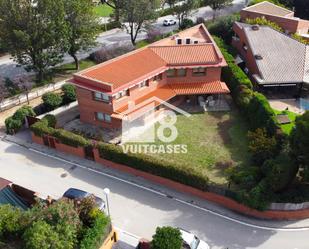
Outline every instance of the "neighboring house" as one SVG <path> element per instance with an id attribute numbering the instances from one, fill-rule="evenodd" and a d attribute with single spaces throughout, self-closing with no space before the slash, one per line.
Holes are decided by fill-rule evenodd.
<path id="1" fill-rule="evenodd" d="M 229 90 L 224 82 L 221 82 L 221 68 L 227 65 L 220 51 L 204 25 L 201 24 L 147 46 L 75 74 L 70 82 L 77 86 L 77 96 L 81 121 L 87 123 L 109 128 L 120 128 L 124 118 L 138 116 L 142 114 L 147 115 L 147 104 L 160 109 L 161 102 L 148 100 L 155 98 L 175 104 L 188 100 L 198 103 L 198 96 L 205 96 L 211 95 L 215 98 L 222 94 L 228 94 Z"/>
<path id="2" fill-rule="evenodd" d="M 263 17 L 270 21 L 274 22 L 280 26 L 287 34 L 293 34 L 295 33 L 302 36 L 307 37 L 309 29 L 309 21 L 294 17 L 294 12 L 290 10 L 281 7 L 269 2 L 266 1 L 253 5 L 243 9 L 240 13 L 241 18 L 241 22 L 245 22 L 246 19 L 252 19 L 259 18 Z"/>
<path id="3" fill-rule="evenodd" d="M 298 41 L 283 33 L 277 31 L 268 26 L 250 25 L 244 23 L 236 22 L 234 25 L 234 30 L 236 34 L 233 38 L 232 42 L 233 46 L 237 49 L 241 57 L 245 62 L 247 68 L 250 75 L 255 82 L 261 86 L 298 86 L 300 90 L 304 82 L 305 83 L 309 83 L 309 46 Z"/>

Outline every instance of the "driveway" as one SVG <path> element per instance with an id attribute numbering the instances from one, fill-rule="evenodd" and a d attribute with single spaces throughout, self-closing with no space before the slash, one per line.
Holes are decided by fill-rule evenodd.
<path id="1" fill-rule="evenodd" d="M 278 248 L 283 249 L 308 249 L 308 228 L 296 229 L 294 228 L 308 226 L 309 220 L 297 222 L 271 222 L 245 218 L 208 202 L 158 186 L 139 178 L 121 173 L 101 166 L 89 161 L 64 155 L 65 159 L 60 159 L 53 149 L 40 152 L 13 144 L 0 140 L 0 176 L 21 185 L 40 193 L 44 196 L 51 195 L 56 198 L 60 197 L 67 188 L 72 187 L 80 188 L 104 198 L 103 188 L 107 187 L 111 189 L 109 200 L 113 224 L 127 234 L 134 234 L 134 237 L 144 237 L 150 239 L 157 226 L 169 225 L 190 230 L 209 243 L 212 249 L 242 249 L 249 248 L 272 249 Z"/>
<path id="2" fill-rule="evenodd" d="M 81 59 L 87 58 L 91 52 L 98 50 L 103 47 L 112 47 L 116 45 L 125 44 L 131 44 L 130 37 L 125 31 L 119 29 L 115 29 L 100 34 L 97 39 L 97 46 L 87 51 L 80 51 L 77 55 L 78 58 Z M 27 74 L 27 73 L 22 67 L 18 67 L 16 63 L 10 57 L 10 55 L 8 55 L 0 58 L 0 77 L 6 77 L 13 78 L 20 75 Z M 217 16 L 226 15 L 239 11 L 243 8 L 245 4 L 245 0 L 234 0 L 233 5 L 222 10 L 218 11 Z M 197 17 L 202 17 L 207 20 L 212 18 L 213 10 L 209 7 L 203 7 L 193 12 L 190 18 L 195 21 Z M 167 16 L 165 17 L 161 17 L 153 24 L 154 28 L 159 30 L 163 33 L 167 33 L 178 28 L 178 25 L 167 27 L 163 27 L 162 23 L 165 18 L 176 18 L 171 16 Z M 63 64 L 73 62 L 72 56 L 66 55 L 65 54 Z M 140 33 L 137 40 L 141 40 L 146 38 L 146 33 Z"/>

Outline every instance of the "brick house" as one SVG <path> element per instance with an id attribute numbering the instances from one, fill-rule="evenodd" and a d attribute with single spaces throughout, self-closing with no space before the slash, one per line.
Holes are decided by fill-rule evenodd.
<path id="1" fill-rule="evenodd" d="M 154 43 L 148 46 L 100 64 L 75 74 L 70 82 L 76 85 L 80 116 L 80 121 L 103 127 L 110 128 L 120 128 L 124 117 L 133 117 L 148 112 L 147 105 L 154 105 L 156 109 L 160 109 L 160 103 L 150 100 L 155 97 L 173 104 L 178 104 L 186 100 L 197 101 L 198 96 L 206 97 L 210 95 L 215 98 L 222 94 L 228 94 L 229 90 L 224 82 L 220 81 L 222 67 L 227 65 L 220 51 L 204 25 L 200 24 L 170 37 Z"/>
<path id="2" fill-rule="evenodd" d="M 252 19 L 259 18 L 263 17 L 270 21 L 274 22 L 280 26 L 287 34 L 293 34 L 295 33 L 299 35 L 303 35 L 305 38 L 308 34 L 309 28 L 309 21 L 298 18 L 294 16 L 294 12 L 290 10 L 281 7 L 269 2 L 265 1 L 260 3 L 250 6 L 241 10 L 240 14 L 241 18 L 241 22 L 243 22 L 247 19 Z"/>
<path id="3" fill-rule="evenodd" d="M 309 46 L 302 43 L 283 33 L 277 31 L 267 26 L 251 25 L 244 23 L 236 22 L 233 27 L 235 35 L 232 40 L 232 44 L 237 50 L 241 59 L 245 62 L 245 69 L 249 74 L 254 82 L 263 87 L 285 86 L 286 87 L 297 87 L 301 89 L 304 83 L 309 84 Z"/>

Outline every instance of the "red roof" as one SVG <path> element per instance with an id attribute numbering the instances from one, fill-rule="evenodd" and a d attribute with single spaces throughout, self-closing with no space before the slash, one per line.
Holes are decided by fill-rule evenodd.
<path id="1" fill-rule="evenodd" d="M 218 56 L 214 48 L 213 44 L 207 43 L 209 44 L 192 45 L 168 46 L 150 47 L 153 51 L 165 61 L 169 65 L 175 65 L 198 64 L 215 64 L 219 62 Z"/>
<path id="2" fill-rule="evenodd" d="M 198 94 L 221 94 L 219 93 L 225 94 L 230 92 L 227 86 L 224 82 L 216 81 L 212 81 L 214 82 L 200 83 L 182 83 L 168 84 L 170 88 L 174 90 L 177 95 L 188 95 L 193 94 L 191 95 Z"/>

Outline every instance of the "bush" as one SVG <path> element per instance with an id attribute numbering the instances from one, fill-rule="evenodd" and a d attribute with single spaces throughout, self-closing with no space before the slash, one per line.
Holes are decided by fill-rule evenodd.
<path id="1" fill-rule="evenodd" d="M 48 126 L 48 121 L 47 119 L 43 119 L 33 124 L 30 128 L 31 130 L 36 136 L 41 137 L 44 135 L 53 135 L 54 131 L 54 128 Z"/>
<path id="2" fill-rule="evenodd" d="M 183 242 L 182 240 L 181 233 L 178 228 L 168 227 L 157 227 L 156 232 L 153 236 L 153 238 L 151 244 L 151 249 L 181 249 L 182 247 Z"/>
<path id="3" fill-rule="evenodd" d="M 214 21 L 208 21 L 206 25 L 208 29 L 211 34 L 219 37 L 224 40 L 227 44 L 230 44 L 232 40 L 233 34 L 234 36 L 233 25 L 235 22 L 240 20 L 240 15 L 238 14 L 234 14 L 236 15 L 232 15 L 221 17 L 220 17 Z"/>
<path id="4" fill-rule="evenodd" d="M 13 134 L 19 131 L 25 122 L 26 115 L 27 116 L 32 116 L 32 117 L 36 116 L 35 112 L 33 111 L 32 107 L 28 106 L 23 106 L 17 110 L 13 115 L 5 120 L 6 130 L 7 133 L 12 134 Z"/>
<path id="5" fill-rule="evenodd" d="M 0 238 L 4 236 L 15 234 L 19 233 L 21 228 L 20 224 L 19 222 L 21 217 L 22 211 L 18 208 L 14 207 L 10 205 L 0 205 Z"/>
<path id="6" fill-rule="evenodd" d="M 55 128 L 57 121 L 56 117 L 55 116 L 51 114 L 49 114 L 45 115 L 42 119 L 44 124 L 45 124 L 44 120 L 48 121 L 47 122 L 47 126 L 53 128 Z"/>
<path id="7" fill-rule="evenodd" d="M 83 237 L 80 244 L 80 249 L 96 249 L 100 247 L 106 238 L 107 234 L 110 232 L 111 228 L 111 223 L 110 218 L 105 216 L 104 213 L 97 209 L 94 209 L 91 214 L 93 219 L 93 223 L 90 228 L 87 228 Z"/>
<path id="8" fill-rule="evenodd" d="M 190 19 L 185 18 L 182 22 L 180 28 L 181 29 L 186 29 L 194 26 L 194 22 Z"/>
<path id="9" fill-rule="evenodd" d="M 55 93 L 51 92 L 49 93 L 47 93 L 43 94 L 42 99 L 44 104 L 48 111 L 54 110 L 62 104 L 62 97 L 59 93 Z"/>
<path id="10" fill-rule="evenodd" d="M 268 26 L 274 29 L 275 30 L 276 30 L 283 33 L 285 31 L 276 23 L 268 20 L 264 17 L 257 17 L 259 18 L 251 19 L 246 19 L 246 21 L 245 22 L 251 25 L 257 25 Z"/>
<path id="11" fill-rule="evenodd" d="M 86 138 L 85 138 L 81 136 L 65 130 L 63 129 L 55 129 L 52 135 L 56 138 L 62 143 L 73 147 L 85 147 L 91 144 L 90 143 Z"/>
<path id="12" fill-rule="evenodd" d="M 98 146 L 100 157 L 117 163 L 124 164 L 133 168 L 152 174 L 170 179 L 181 183 L 187 185 L 203 190 L 207 190 L 208 181 L 208 177 L 204 174 L 204 175 L 193 166 L 189 168 L 184 168 L 183 165 L 171 164 L 164 162 L 159 159 L 156 159 L 144 154 L 138 154 L 140 153 L 132 154 L 123 152 L 121 147 L 115 145 L 103 143 L 99 143 Z"/>
<path id="13" fill-rule="evenodd" d="M 260 166 L 261 165 L 267 160 L 274 157 L 278 152 L 277 147 L 278 149 L 277 142 L 274 136 L 270 137 L 267 134 L 265 129 L 258 128 L 258 129 L 252 132 L 250 131 L 248 132 L 249 144 L 249 150 L 252 154 L 252 158 L 255 163 Z"/>
<path id="14" fill-rule="evenodd" d="M 260 181 L 262 177 L 261 170 L 259 167 L 249 166 L 246 166 L 242 167 L 232 167 L 227 170 L 227 173 L 231 182 L 239 186 L 243 189 L 251 190 L 255 185 L 256 186 L 259 181 Z"/>
<path id="15" fill-rule="evenodd" d="M 63 103 L 66 104 L 76 101 L 76 90 L 75 86 L 74 86 L 70 84 L 66 84 L 61 87 L 61 88 L 63 92 Z"/>

